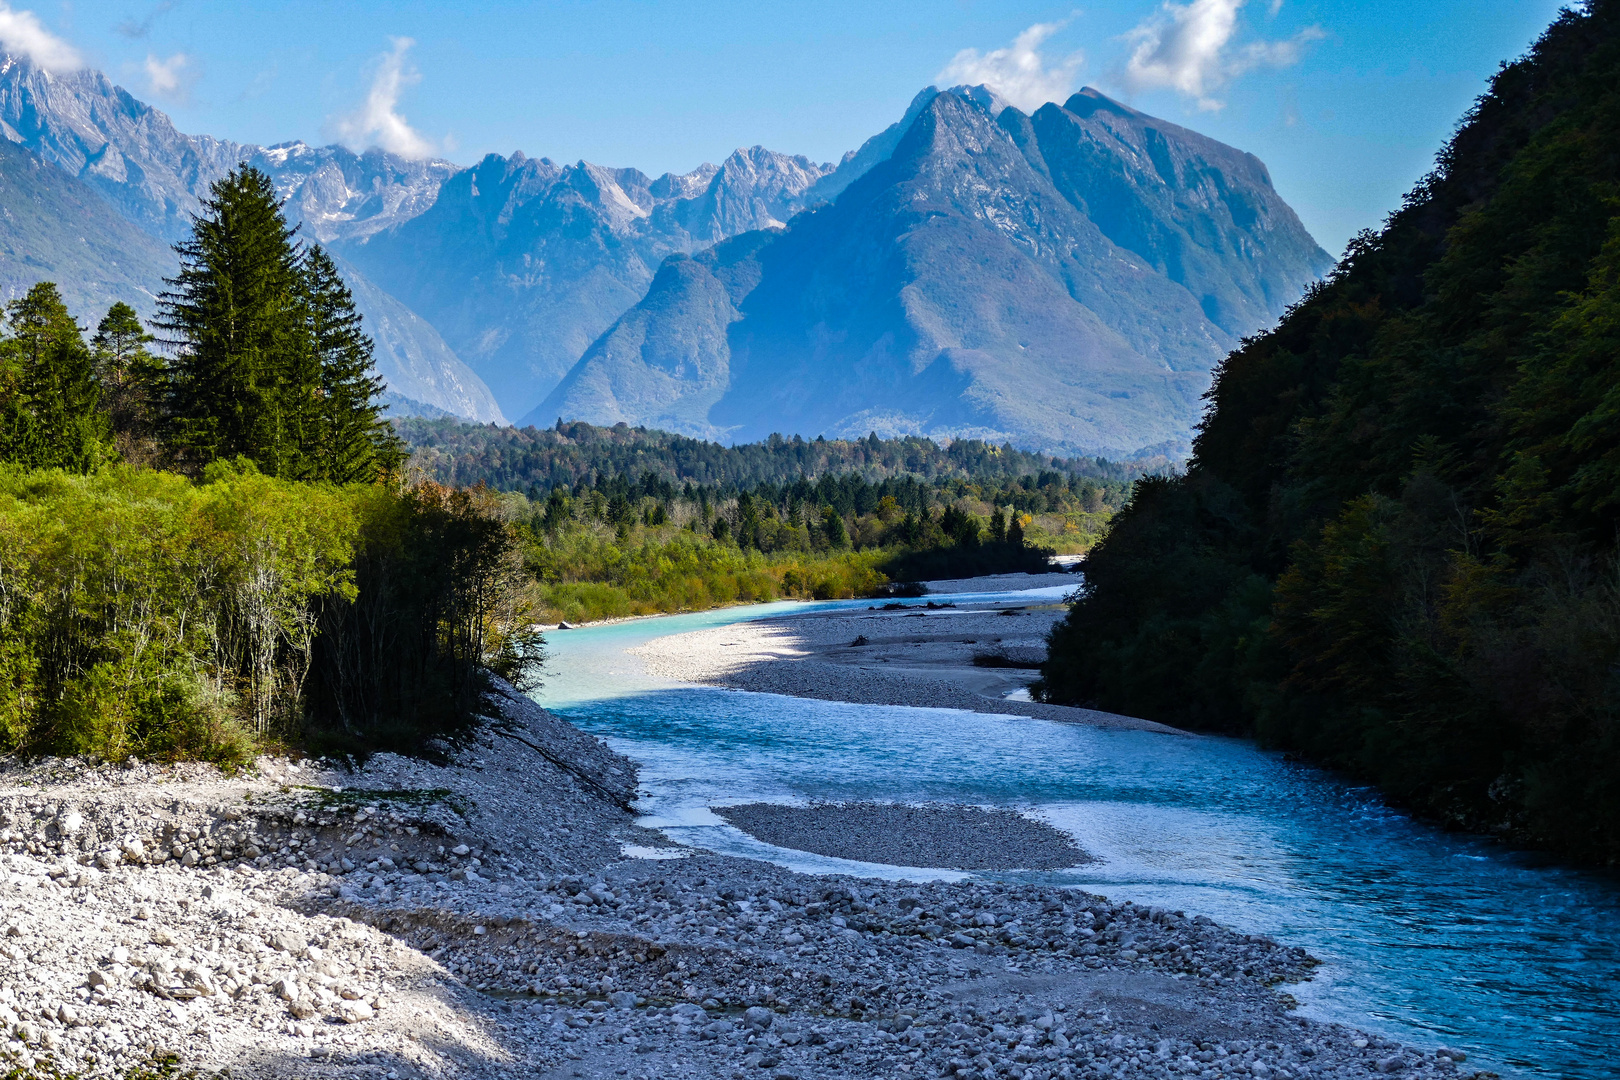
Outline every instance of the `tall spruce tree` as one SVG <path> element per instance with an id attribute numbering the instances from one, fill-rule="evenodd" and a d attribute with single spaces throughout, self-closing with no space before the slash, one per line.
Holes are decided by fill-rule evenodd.
<path id="1" fill-rule="evenodd" d="M 161 294 L 158 327 L 172 335 L 168 342 L 176 351 L 169 387 L 169 440 L 180 456 L 196 466 L 221 457 L 245 455 L 267 473 L 293 477 L 305 471 L 299 448 L 304 430 L 312 425 L 316 391 L 311 374 L 300 300 L 300 246 L 282 214 L 271 179 L 256 169 L 243 166 L 214 183 L 199 215 L 194 215 L 192 236 L 174 246 L 181 263 L 178 277 L 167 280 L 172 290 Z"/>
<path id="2" fill-rule="evenodd" d="M 9 336 L 0 346 L 0 457 L 35 468 L 58 467 L 78 472 L 92 471 L 111 455 L 109 423 L 100 409 L 100 389 L 90 351 L 86 348 L 80 327 L 68 312 L 54 283 L 35 284 L 23 298 L 6 305 Z"/>
<path id="3" fill-rule="evenodd" d="M 381 381 L 371 374 L 372 343 L 364 333 L 351 295 L 330 256 L 317 246 L 305 250 L 283 216 L 270 178 L 246 166 L 215 182 L 188 240 L 176 245 L 182 269 L 162 298 L 159 327 L 171 333 L 177 356 L 170 369 L 168 405 L 170 446 L 195 468 L 219 457 L 246 456 L 268 473 L 297 480 L 372 481 L 397 469 L 404 456 L 401 444 L 380 413 Z"/>
<path id="4" fill-rule="evenodd" d="M 319 376 L 319 397 L 311 459 L 321 478 L 341 483 L 372 480 L 397 470 L 405 457 L 403 444 L 380 412 L 381 378 L 373 374 L 373 342 L 364 332 L 350 292 L 328 252 L 316 244 L 303 259 L 301 283 L 310 349 Z"/>

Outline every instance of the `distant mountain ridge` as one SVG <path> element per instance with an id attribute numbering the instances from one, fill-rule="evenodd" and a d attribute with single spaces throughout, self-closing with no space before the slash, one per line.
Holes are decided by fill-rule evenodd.
<path id="1" fill-rule="evenodd" d="M 835 168 L 757 147 L 736 151 L 720 165 L 651 179 L 636 169 L 612 169 L 590 164 L 560 165 L 546 158 L 490 155 L 444 182 L 431 208 L 396 226 L 337 245 L 349 261 L 429 320 L 481 376 L 508 410 L 527 411 L 558 383 L 594 340 L 644 295 L 660 263 L 671 254 L 687 254 L 744 231 L 780 226 L 805 206 L 805 193 Z"/>
<path id="2" fill-rule="evenodd" d="M 502 386 L 509 407 L 529 408 L 555 384 L 594 338 L 640 297 L 665 254 L 699 249 L 736 232 L 780 225 L 803 207 L 803 192 L 834 168 L 756 147 L 738 151 L 720 165 L 650 179 L 635 170 L 494 155 L 468 170 L 442 160 L 413 161 L 374 149 L 360 155 L 340 146 L 313 147 L 298 141 L 263 147 L 179 132 L 166 115 L 116 86 L 101 71 L 47 72 L 16 57 L 0 55 L 0 137 L 26 148 L 92 188 L 142 231 L 165 242 L 180 238 L 210 183 L 240 162 L 270 174 L 305 234 L 333 248 L 378 345 L 378 368 L 403 408 L 422 404 L 476 420 L 504 422 L 504 413 L 480 373 Z M 372 237 L 400 230 L 434 209 L 444 195 L 454 203 L 403 235 L 371 246 Z M 149 314 L 160 273 L 134 293 Z M 400 259 L 423 261 L 427 266 L 397 266 Z M 458 350 L 474 360 L 476 371 L 464 364 Z"/>
<path id="3" fill-rule="evenodd" d="M 1026 116 L 977 87 L 919 95 L 904 131 L 887 130 L 845 161 L 852 174 L 831 204 L 800 214 L 785 229 L 742 234 L 692 258 L 666 260 L 644 298 L 596 341 L 554 391 L 522 423 L 548 424 L 558 416 L 657 427 L 705 438 L 751 441 L 777 431 L 836 437 L 921 434 L 1001 440 L 1047 452 L 1120 455 L 1189 438 L 1212 367 L 1238 339 L 1276 317 L 1333 263 L 1276 193 L 1259 159 L 1087 91 Z"/>
<path id="4" fill-rule="evenodd" d="M 899 120 L 833 165 L 753 146 L 682 175 L 492 154 L 472 167 L 293 142 L 264 147 L 180 133 L 166 116 L 90 70 L 58 75 L 0 56 L 0 134 L 24 154 L 0 157 L 0 286 L 15 292 L 48 275 L 89 311 L 115 296 L 150 314 L 173 253 L 211 181 L 241 162 L 268 172 L 306 236 L 328 245 L 357 298 L 395 409 L 502 423 L 508 415 L 657 425 L 710 439 L 757 438 L 776 430 L 807 435 L 918 434 L 992 439 L 1060 453 L 1126 454 L 1184 446 L 1212 365 L 1240 337 L 1268 323 L 1331 263 L 1276 193 L 1257 158 L 1087 91 L 1026 116 L 983 86 L 920 92 Z M 54 174 L 23 166 L 32 156 L 64 174 L 60 190 L 44 191 Z M 81 221 L 112 238 L 93 259 Z M 114 216 L 90 208 L 97 192 Z"/>

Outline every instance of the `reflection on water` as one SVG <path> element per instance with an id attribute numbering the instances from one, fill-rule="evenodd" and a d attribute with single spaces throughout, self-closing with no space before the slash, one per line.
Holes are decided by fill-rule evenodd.
<path id="1" fill-rule="evenodd" d="M 1020 807 L 1071 832 L 1098 861 L 1069 871 L 975 875 L 1081 886 L 1113 897 L 1169 906 L 1307 947 L 1329 963 L 1312 983 L 1292 989 L 1308 1013 L 1369 1027 L 1420 1045 L 1457 1045 L 1509 1071 L 1582 1078 L 1620 1076 L 1620 883 L 1429 829 L 1385 808 L 1375 795 L 1236 740 L 1096 729 L 1029 718 L 833 703 L 676 685 L 649 677 L 624 649 L 658 636 L 807 606 L 774 606 L 641 621 L 552 635 L 552 681 L 537 697 L 641 763 L 646 821 L 680 841 L 811 871 L 917 878 L 924 873 L 787 851 L 755 841 L 707 811 L 718 803 L 836 799 L 941 800 Z"/>

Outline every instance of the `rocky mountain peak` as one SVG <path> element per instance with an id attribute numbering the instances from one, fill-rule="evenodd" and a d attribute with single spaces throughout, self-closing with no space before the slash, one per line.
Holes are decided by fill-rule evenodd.
<path id="1" fill-rule="evenodd" d="M 6 55 L 0 63 L 0 136 L 25 147 L 74 176 L 85 179 L 132 221 L 165 238 L 177 238 L 189 223 L 188 212 L 196 206 L 196 186 L 223 173 L 242 156 L 245 148 L 226 140 L 192 140 L 176 130 L 166 115 L 138 100 L 94 69 L 63 73 L 48 72 L 15 55 Z"/>
<path id="2" fill-rule="evenodd" d="M 869 432 L 979 438 L 1053 451 L 1120 455 L 1188 439 L 1212 368 L 1236 339 L 1282 311 L 1329 262 L 1278 198 L 1257 159 L 1089 94 L 1081 99 L 1085 116 L 1049 104 L 1029 117 L 980 87 L 919 93 L 905 116 L 809 189 L 807 197 L 835 190 L 834 199 L 792 219 L 784 230 L 741 234 L 689 260 L 667 262 L 643 300 L 597 340 L 531 418 L 566 416 L 653 426 L 714 438 L 747 442 L 777 430 L 851 438 Z"/>

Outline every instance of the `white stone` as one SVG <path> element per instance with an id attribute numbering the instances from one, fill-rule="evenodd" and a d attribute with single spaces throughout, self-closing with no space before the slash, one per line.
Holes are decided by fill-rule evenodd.
<path id="1" fill-rule="evenodd" d="M 363 1001 L 344 1002 L 339 1012 L 340 1018 L 345 1022 L 351 1024 L 359 1023 L 373 1018 L 376 1014 L 369 1004 Z"/>

